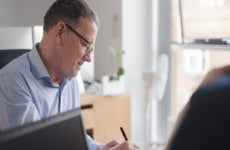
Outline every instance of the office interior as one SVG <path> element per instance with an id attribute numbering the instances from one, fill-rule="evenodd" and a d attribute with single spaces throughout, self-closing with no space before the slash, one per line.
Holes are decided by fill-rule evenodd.
<path id="1" fill-rule="evenodd" d="M 228 28 L 230 19 L 227 12 L 230 5 L 229 0 L 113 0 L 86 0 L 89 4 L 98 14 L 100 21 L 100 27 L 93 56 L 93 60 L 91 64 L 86 64 L 82 69 L 80 80 L 90 82 L 94 85 L 90 92 L 85 89 L 85 85 L 83 85 L 82 96 L 82 103 L 87 105 L 95 99 L 95 108 L 102 109 L 100 106 L 102 101 L 106 103 L 104 106 L 114 108 L 121 111 L 116 112 L 123 122 L 129 120 L 127 124 L 129 139 L 140 145 L 141 149 L 150 150 L 164 145 L 170 136 L 179 113 L 201 81 L 207 71 L 213 68 L 222 66 L 229 63 L 230 50 L 229 41 L 230 30 Z M 42 35 L 42 26 L 44 14 L 48 8 L 55 0 L 1 0 L 0 11 L 0 50 L 7 49 L 31 49 L 34 43 L 38 42 Z M 105 95 L 96 90 L 101 88 L 101 82 L 103 77 L 116 71 L 116 63 L 120 64 L 125 69 L 124 80 L 124 90 L 119 94 Z M 89 134 L 99 134 L 103 132 L 102 129 L 93 131 L 93 127 L 98 118 L 94 119 L 90 115 L 90 111 L 85 113 L 88 118 L 89 123 L 84 125 L 89 129 Z M 110 47 L 124 50 L 125 54 L 116 61 L 109 51 Z M 107 127 L 103 127 L 108 133 L 111 124 L 116 124 L 119 132 L 119 118 L 115 118 L 116 122 L 106 123 Z M 116 98 L 121 100 L 115 105 L 107 102 L 111 100 L 116 101 Z M 103 133 L 104 136 L 114 137 L 108 134 Z M 206 11 L 199 11 L 199 7 Z M 91 119 L 95 120 L 93 123 L 89 121 Z M 126 117 L 124 113 L 129 113 Z"/>

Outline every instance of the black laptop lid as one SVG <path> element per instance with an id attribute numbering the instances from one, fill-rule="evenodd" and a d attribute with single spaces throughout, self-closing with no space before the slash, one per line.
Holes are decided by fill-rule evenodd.
<path id="1" fill-rule="evenodd" d="M 19 127 L 6 131 L 2 132 L 0 135 L 0 150 L 88 150 L 88 146 L 86 138 L 85 130 L 82 122 L 81 113 L 80 109 L 75 109 L 70 111 L 69 111 L 62 114 L 45 119 L 34 123 Z"/>

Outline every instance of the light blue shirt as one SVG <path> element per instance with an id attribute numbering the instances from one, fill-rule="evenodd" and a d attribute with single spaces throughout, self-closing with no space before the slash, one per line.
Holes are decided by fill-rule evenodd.
<path id="1" fill-rule="evenodd" d="M 60 85 L 53 82 L 50 77 L 47 70 L 38 53 L 36 47 L 34 49 L 10 62 L 10 63 L 0 70 L 0 130 L 5 130 L 17 126 L 32 122 L 55 115 L 59 113 L 67 111 L 76 108 L 80 107 L 80 98 L 79 89 L 76 77 L 70 79 L 64 79 Z M 99 144 L 87 136 L 88 141 L 90 150 L 96 150 Z"/>

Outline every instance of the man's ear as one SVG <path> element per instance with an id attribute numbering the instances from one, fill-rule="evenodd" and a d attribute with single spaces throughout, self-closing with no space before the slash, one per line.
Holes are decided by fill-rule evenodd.
<path id="1" fill-rule="evenodd" d="M 55 34 L 56 42 L 59 44 L 61 44 L 63 40 L 64 35 L 66 27 L 64 22 L 58 22 L 55 26 Z"/>

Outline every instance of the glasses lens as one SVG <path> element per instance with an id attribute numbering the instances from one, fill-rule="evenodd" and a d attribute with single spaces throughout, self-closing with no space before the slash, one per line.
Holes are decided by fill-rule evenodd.
<path id="1" fill-rule="evenodd" d="M 92 44 L 90 45 L 88 45 L 86 49 L 86 53 L 85 51 L 86 54 L 91 54 L 94 48 L 94 45 Z"/>
<path id="2" fill-rule="evenodd" d="M 70 26 L 71 25 L 66 24 L 67 28 L 74 32 L 79 38 L 80 38 L 81 42 L 85 44 L 85 49 L 86 47 L 85 51 L 85 54 L 91 54 L 94 48 L 94 44 L 91 43 L 87 40 L 80 34 Z"/>

